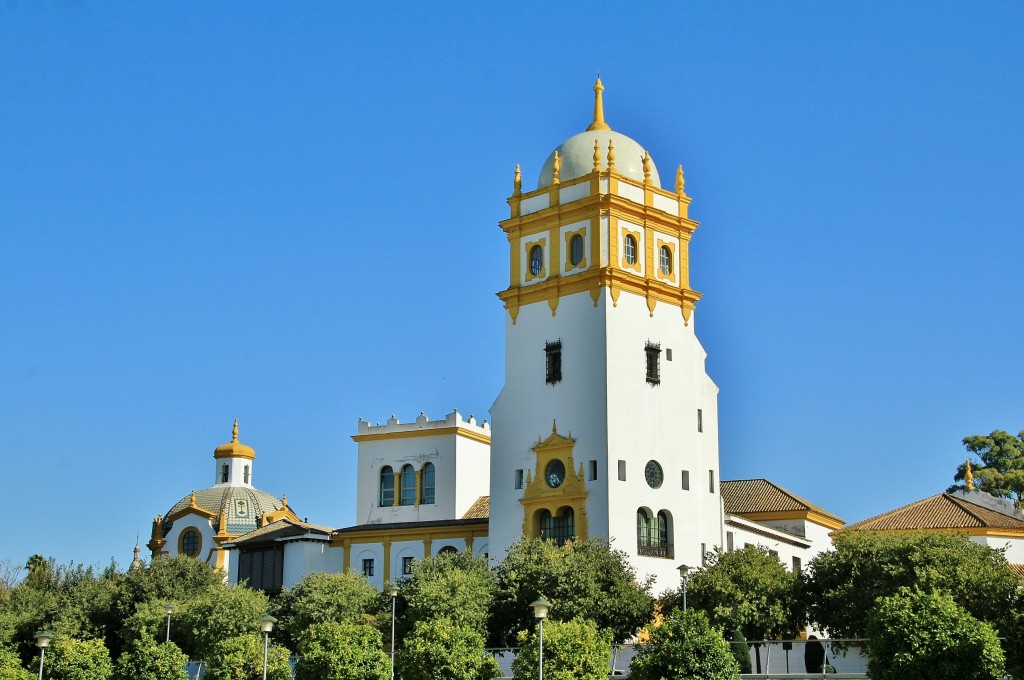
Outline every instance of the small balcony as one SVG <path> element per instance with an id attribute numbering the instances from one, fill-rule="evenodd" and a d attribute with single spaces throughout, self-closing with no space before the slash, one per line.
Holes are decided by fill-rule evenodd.
<path id="1" fill-rule="evenodd" d="M 674 559 L 674 552 L 673 545 L 669 543 L 662 543 L 658 542 L 652 543 L 638 542 L 637 551 L 639 555 L 650 557 L 670 559 Z"/>

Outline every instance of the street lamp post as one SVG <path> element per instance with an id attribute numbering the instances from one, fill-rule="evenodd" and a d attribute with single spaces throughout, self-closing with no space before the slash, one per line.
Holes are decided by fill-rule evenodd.
<path id="1" fill-rule="evenodd" d="M 40 650 L 39 680 L 42 680 L 45 654 L 45 650 L 54 636 L 52 632 L 45 630 L 38 630 L 35 635 L 36 643 Z"/>
<path id="2" fill-rule="evenodd" d="M 685 564 L 680 564 L 678 569 L 682 583 L 683 591 L 683 610 L 686 612 L 687 606 L 688 575 L 692 568 Z"/>
<path id="3" fill-rule="evenodd" d="M 272 630 L 274 625 L 278 620 L 268 614 L 258 619 L 260 629 L 264 634 L 265 640 L 263 662 L 263 680 L 266 680 L 267 676 L 268 657 L 269 635 Z"/>
<path id="4" fill-rule="evenodd" d="M 166 638 L 165 642 L 169 643 L 170 639 L 171 615 L 173 611 L 173 605 L 169 603 L 165 605 L 165 611 L 167 616 L 166 633 Z"/>
<path id="5" fill-rule="evenodd" d="M 543 680 L 543 620 L 547 617 L 548 611 L 552 605 L 546 599 L 540 598 L 530 604 L 534 609 L 534 613 L 539 622 L 539 658 L 538 660 L 539 680 Z"/>
<path id="6" fill-rule="evenodd" d="M 396 609 L 396 600 L 399 590 L 396 585 L 391 585 L 389 589 L 389 594 L 392 600 L 391 652 L 390 656 L 391 668 L 391 679 L 394 680 L 395 674 L 394 668 L 395 648 L 395 631 Z"/>

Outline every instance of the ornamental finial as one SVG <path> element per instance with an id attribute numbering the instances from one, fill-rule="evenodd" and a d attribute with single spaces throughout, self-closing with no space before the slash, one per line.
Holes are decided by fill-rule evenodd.
<path id="1" fill-rule="evenodd" d="M 604 89 L 599 75 L 593 88 L 595 93 L 594 114 L 594 119 L 590 126 L 588 126 L 587 131 L 598 130 L 610 130 L 610 128 L 605 122 L 603 108 L 603 98 L 602 93 Z"/>
<path id="2" fill-rule="evenodd" d="M 554 418 L 553 421 L 552 430 L 552 434 L 556 434 L 557 432 L 557 422 Z"/>
<path id="3" fill-rule="evenodd" d="M 645 150 L 644 158 L 643 159 L 642 164 L 644 175 L 644 184 L 647 185 L 651 184 L 651 161 L 650 157 L 649 152 Z"/>
<path id="4" fill-rule="evenodd" d="M 608 155 L 607 153 L 608 169 L 610 171 L 615 171 L 615 154 L 613 142 L 610 138 L 608 145 Z"/>
<path id="5" fill-rule="evenodd" d="M 555 150 L 553 158 L 552 177 L 552 184 L 558 184 L 560 181 L 559 177 L 560 173 L 561 160 L 557 150 Z"/>
<path id="6" fill-rule="evenodd" d="M 593 166 L 594 171 L 600 172 L 601 168 L 600 148 L 598 139 L 595 139 L 594 143 Z"/>
<path id="7" fill-rule="evenodd" d="M 514 179 L 514 195 L 518 195 L 521 194 L 522 186 L 522 178 L 521 174 L 520 165 L 516 164 L 515 168 Z"/>
<path id="8" fill-rule="evenodd" d="M 238 421 L 239 420 L 235 419 L 233 424 L 232 435 L 232 443 L 238 443 Z"/>
<path id="9" fill-rule="evenodd" d="M 965 485 L 967 490 L 975 490 L 975 487 L 973 479 L 973 474 L 971 466 L 969 459 L 965 464 Z"/>
<path id="10" fill-rule="evenodd" d="M 677 167 L 675 189 L 677 194 L 681 196 L 685 196 L 685 183 L 683 171 L 681 164 Z"/>

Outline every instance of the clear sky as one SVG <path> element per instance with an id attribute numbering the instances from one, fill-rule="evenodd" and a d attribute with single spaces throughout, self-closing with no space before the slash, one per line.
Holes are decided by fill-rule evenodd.
<path id="1" fill-rule="evenodd" d="M 595 71 L 601 69 L 608 123 L 646 146 L 668 182 L 683 163 L 698 229 L 691 247 L 692 285 L 704 294 L 694 317 L 719 394 L 722 478 L 766 477 L 853 522 L 944 490 L 964 453 L 964 435 L 1024 428 L 1024 132 L 1024 4 L 1008 2 L 544 3 L 107 2 L 0 0 L 0 496 L 3 500 L 0 559 L 40 553 L 65 561 L 128 564 L 135 541 L 147 542 L 152 518 L 214 479 L 212 452 L 239 418 L 241 440 L 256 449 L 255 485 L 288 499 L 299 515 L 332 527 L 354 524 L 355 421 L 442 416 L 454 408 L 483 420 L 503 381 L 503 310 L 494 293 L 507 286 L 507 243 L 500 229 L 517 162 L 530 189 L 551 149 L 589 124 Z"/>

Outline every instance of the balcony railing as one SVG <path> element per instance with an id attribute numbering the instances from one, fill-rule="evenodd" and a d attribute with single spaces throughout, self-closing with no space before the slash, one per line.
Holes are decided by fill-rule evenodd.
<path id="1" fill-rule="evenodd" d="M 639 542 L 637 548 L 638 555 L 659 558 L 674 559 L 674 552 L 673 545 L 669 543 L 651 543 Z"/>

